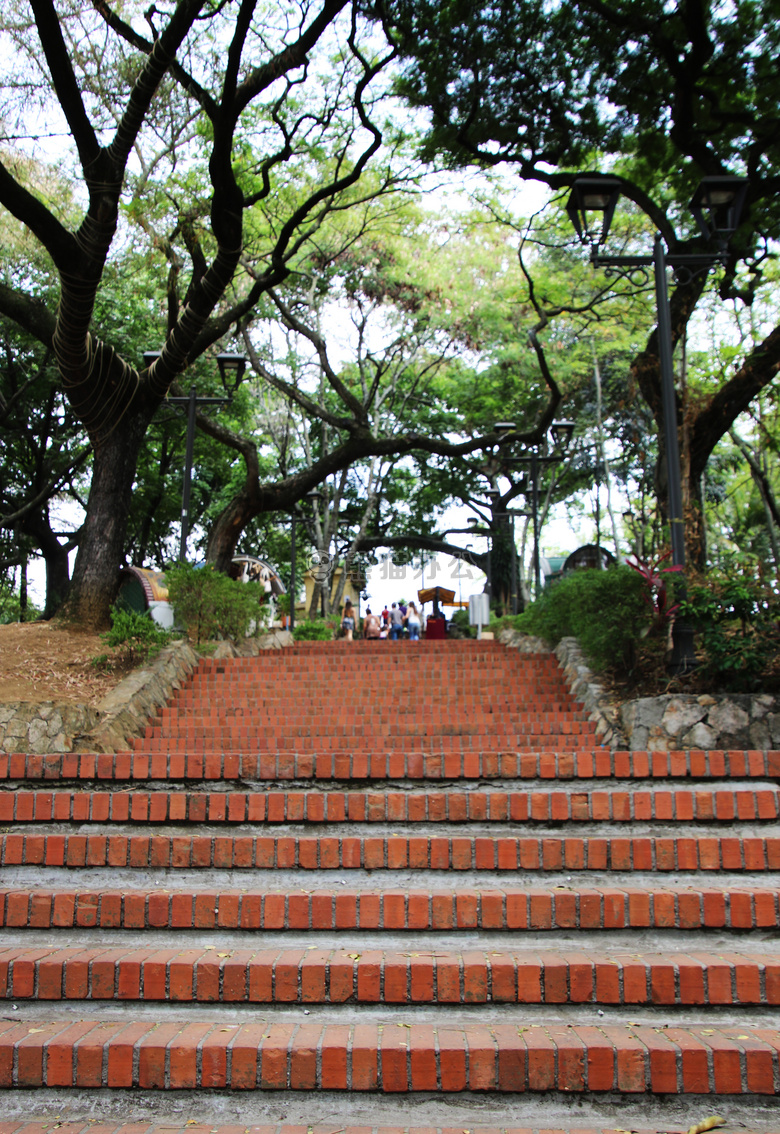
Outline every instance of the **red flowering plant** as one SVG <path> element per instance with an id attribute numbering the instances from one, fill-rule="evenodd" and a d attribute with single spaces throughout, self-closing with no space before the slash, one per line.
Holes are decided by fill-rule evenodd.
<path id="1" fill-rule="evenodd" d="M 672 574 L 683 574 L 683 568 L 679 566 L 660 566 L 671 557 L 671 552 L 667 552 L 654 561 L 645 561 L 634 555 L 627 556 L 625 562 L 640 574 L 645 584 L 644 597 L 652 611 L 652 623 L 647 632 L 660 631 L 667 627 L 679 609 L 679 603 L 670 603 L 670 593 L 665 576 Z"/>

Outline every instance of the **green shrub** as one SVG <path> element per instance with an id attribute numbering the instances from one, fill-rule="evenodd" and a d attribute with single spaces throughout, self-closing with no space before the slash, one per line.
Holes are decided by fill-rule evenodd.
<path id="1" fill-rule="evenodd" d="M 177 621 L 185 626 L 189 637 L 197 644 L 216 638 L 239 640 L 246 636 L 252 623 L 259 620 L 265 595 L 258 582 L 244 583 L 232 580 L 226 575 L 209 566 L 195 567 L 189 564 L 179 564 L 166 570 L 166 580 L 169 596 Z"/>
<path id="2" fill-rule="evenodd" d="M 649 622 L 649 610 L 644 595 L 644 584 L 640 576 L 628 567 L 614 566 L 604 570 L 588 569 L 572 571 L 544 591 L 540 598 L 511 622 L 517 629 L 542 638 L 555 645 L 565 636 L 575 636 L 594 669 L 601 670 L 617 663 L 631 669 L 634 664 L 637 644 Z"/>
<path id="3" fill-rule="evenodd" d="M 334 623 L 321 619 L 305 619 L 300 622 L 296 622 L 293 632 L 293 640 L 298 641 L 328 641 L 334 639 Z"/>
<path id="4" fill-rule="evenodd" d="M 682 602 L 680 612 L 695 629 L 699 650 L 699 672 L 724 689 L 731 691 L 751 692 L 765 686 L 765 675 L 776 661 L 780 642 L 777 623 L 780 616 L 780 597 L 759 580 L 741 575 L 727 576 L 708 574 L 706 582 L 691 582 L 686 599 Z"/>
<path id="5" fill-rule="evenodd" d="M 42 611 L 33 604 L 28 601 L 26 609 L 22 612 L 19 593 L 4 584 L 0 584 L 0 624 L 6 624 L 20 621 L 23 613 L 25 622 L 32 622 L 41 617 Z"/>
<path id="6" fill-rule="evenodd" d="M 169 633 L 154 622 L 150 612 L 138 612 L 117 603 L 110 611 L 111 629 L 100 635 L 102 641 L 114 651 L 114 662 L 123 667 L 135 665 L 148 660 L 167 644 L 170 639 Z M 105 669 L 111 667 L 111 660 L 106 654 L 92 660 L 94 667 Z"/>
<path id="7" fill-rule="evenodd" d="M 469 613 L 467 609 L 459 608 L 453 614 L 449 624 L 449 635 L 454 638 L 470 638 L 476 636 L 476 627 L 471 626 L 469 620 Z"/>

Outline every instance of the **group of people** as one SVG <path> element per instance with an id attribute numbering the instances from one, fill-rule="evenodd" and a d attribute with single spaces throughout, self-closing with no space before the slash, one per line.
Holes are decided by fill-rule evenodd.
<path id="1" fill-rule="evenodd" d="M 402 601 L 398 603 L 393 602 L 389 610 L 386 604 L 380 615 L 375 615 L 368 607 L 363 622 L 363 638 L 369 640 L 387 639 L 398 640 L 407 635 L 410 641 L 419 641 L 422 623 L 421 616 L 414 602 L 406 603 Z M 346 600 L 342 618 L 342 632 L 346 640 L 353 641 L 356 628 L 356 620 L 354 608 L 350 600 Z"/>

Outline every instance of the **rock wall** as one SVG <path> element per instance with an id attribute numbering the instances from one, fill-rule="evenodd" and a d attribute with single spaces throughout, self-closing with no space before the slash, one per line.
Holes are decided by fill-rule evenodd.
<path id="1" fill-rule="evenodd" d="M 0 752 L 24 752 L 38 754 L 73 750 L 75 739 L 92 730 L 99 723 L 100 714 L 97 709 L 79 705 L 34 702 L 11 702 L 0 705 Z"/>
<path id="2" fill-rule="evenodd" d="M 630 748 L 642 750 L 685 750 L 689 749 L 748 750 L 780 749 L 780 700 L 770 695 L 725 694 L 720 696 L 670 695 L 652 698 L 643 698 L 624 704 L 620 711 L 620 721 Z"/>
<path id="3" fill-rule="evenodd" d="M 96 707 L 38 702 L 19 702 L 0 705 L 0 752 L 23 752 L 42 754 L 70 751 L 109 752 L 127 748 L 131 737 L 142 735 L 147 723 L 187 679 L 199 662 L 201 656 L 186 640 L 179 640 L 163 650 L 147 665 L 135 670 L 115 687 Z M 291 635 L 284 632 L 273 632 L 258 639 L 248 639 L 238 647 L 228 642 L 220 643 L 215 652 L 218 657 L 257 653 L 264 649 L 281 648 L 291 642 Z"/>
<path id="4" fill-rule="evenodd" d="M 600 743 L 619 749 L 662 751 L 698 749 L 707 750 L 761 750 L 780 749 L 780 699 L 764 694 L 682 695 L 678 694 L 639 699 L 618 705 L 611 700 L 590 669 L 575 638 L 564 638 L 554 650 L 572 691 L 595 723 Z M 502 630 L 499 639 L 509 646 L 528 652 L 550 649 L 545 642 L 512 630 Z"/>
<path id="5" fill-rule="evenodd" d="M 621 730 L 619 709 L 608 697 L 590 669 L 576 639 L 571 637 L 562 639 L 554 651 L 573 695 L 582 703 L 590 719 L 595 723 L 598 743 L 616 748 L 627 748 L 626 739 Z M 499 642 L 523 652 L 549 652 L 552 647 L 545 641 L 512 629 L 503 628 L 498 635 Z"/>

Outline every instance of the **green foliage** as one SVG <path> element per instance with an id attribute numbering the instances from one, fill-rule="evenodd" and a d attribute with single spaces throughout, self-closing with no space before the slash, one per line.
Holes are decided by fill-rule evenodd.
<path id="1" fill-rule="evenodd" d="M 334 639 L 334 626 L 332 622 L 321 619 L 305 619 L 300 622 L 296 622 L 293 632 L 294 641 L 329 641 Z"/>
<path id="2" fill-rule="evenodd" d="M 642 579 L 628 567 L 611 567 L 606 570 L 581 570 L 570 572 L 548 590 L 513 621 L 515 628 L 540 637 L 555 645 L 562 637 L 572 636 L 576 638 L 595 670 L 603 670 L 621 659 L 623 666 L 633 666 L 636 646 L 649 617 Z"/>
<path id="3" fill-rule="evenodd" d="M 157 625 L 153 620 L 149 612 L 138 612 L 118 604 L 111 608 L 111 629 L 101 635 L 101 640 L 114 651 L 114 661 L 124 668 L 146 661 L 167 644 L 170 638 L 169 633 Z M 96 668 L 108 668 L 110 659 L 104 654 L 92 661 Z"/>
<path id="4" fill-rule="evenodd" d="M 169 599 L 174 609 L 176 618 L 185 625 L 189 637 L 197 644 L 215 638 L 238 640 L 246 636 L 252 622 L 258 619 L 264 595 L 258 584 L 237 582 L 208 566 L 198 568 L 188 564 L 179 564 L 166 570 Z"/>
<path id="5" fill-rule="evenodd" d="M 4 586 L 0 586 L 0 624 L 22 621 L 22 614 L 19 594 Z M 24 612 L 24 621 L 34 621 L 40 617 L 42 612 L 29 602 Z"/>
<path id="6" fill-rule="evenodd" d="M 699 655 L 699 672 L 726 690 L 748 692 L 768 688 L 768 675 L 777 660 L 780 637 L 777 626 L 780 615 L 780 597 L 761 581 L 743 574 L 710 574 L 705 582 L 697 582 L 689 586 L 687 597 L 681 604 L 681 613 L 693 626 L 698 635 Z"/>
<path id="7" fill-rule="evenodd" d="M 467 610 L 463 609 L 459 609 L 454 612 L 449 624 L 449 635 L 454 638 L 468 638 L 476 636 L 476 627 L 472 627 L 469 622 L 469 614 Z"/>

